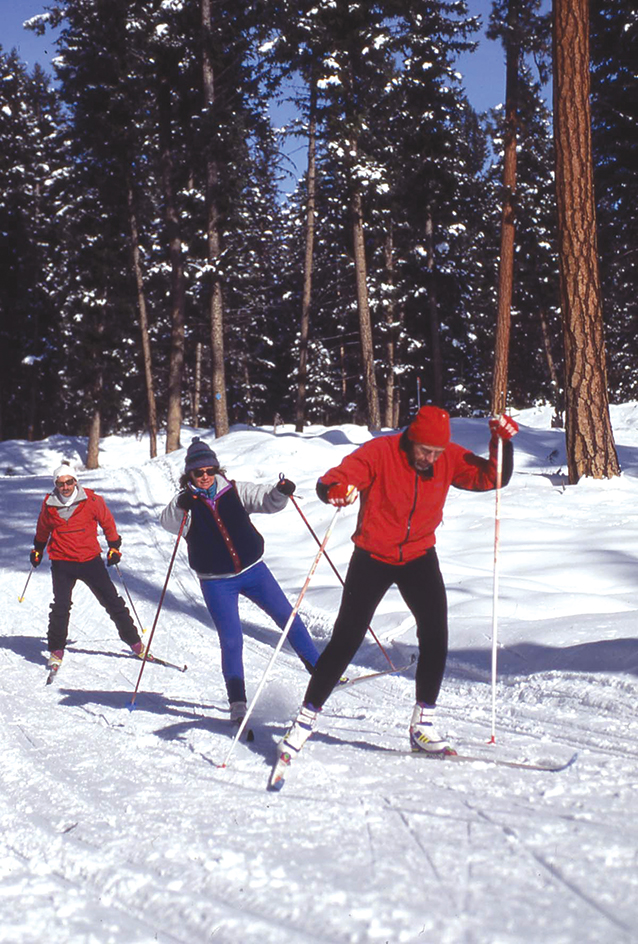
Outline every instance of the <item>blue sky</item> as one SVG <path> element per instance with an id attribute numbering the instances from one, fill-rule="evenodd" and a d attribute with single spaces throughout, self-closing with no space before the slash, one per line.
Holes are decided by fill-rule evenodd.
<path id="1" fill-rule="evenodd" d="M 22 28 L 23 21 L 44 11 L 45 4 L 37 0 L 0 0 L 0 44 L 6 53 L 15 46 L 23 60 L 32 68 L 38 61 L 46 69 L 50 68 L 51 59 L 55 54 L 55 47 L 50 34 L 41 38 Z M 475 108 L 481 112 L 503 100 L 505 81 L 503 55 L 500 43 L 487 40 L 484 36 L 480 36 L 478 50 L 474 54 L 461 57 L 458 68 L 464 74 L 469 98 Z M 486 25 L 492 4 L 491 0 L 467 0 L 471 15 L 481 15 Z M 549 6 L 549 0 L 543 6 Z"/>
<path id="2" fill-rule="evenodd" d="M 462 56 L 458 64 L 459 71 L 464 75 L 466 89 L 470 101 L 477 111 L 484 111 L 502 102 L 505 89 L 504 55 L 500 42 L 489 41 L 482 33 L 476 37 L 480 43 L 475 53 Z M 57 51 L 51 34 L 40 37 L 22 28 L 23 21 L 45 11 L 45 4 L 39 0 L 0 0 L 0 41 L 3 51 L 8 52 L 15 46 L 21 57 L 31 69 L 38 61 L 43 68 L 50 70 L 51 61 Z M 487 23 L 493 0 L 468 0 L 469 14 L 482 16 L 484 27 Z M 293 162 L 305 162 L 302 148 L 290 141 L 290 157 Z M 548 10 L 552 0 L 543 0 L 543 9 Z"/>

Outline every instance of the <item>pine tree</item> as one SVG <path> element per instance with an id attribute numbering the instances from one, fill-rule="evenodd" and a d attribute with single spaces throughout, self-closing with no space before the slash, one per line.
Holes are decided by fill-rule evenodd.
<path id="1" fill-rule="evenodd" d="M 16 52 L 6 55 L 0 51 L 0 404 L 0 438 L 38 438 L 58 430 L 59 388 L 54 354 L 56 333 L 56 301 L 53 294 L 53 282 L 62 225 L 55 192 L 65 167 L 63 132 L 64 125 L 56 98 L 48 79 L 38 66 L 30 76 Z"/>
<path id="2" fill-rule="evenodd" d="M 592 115 L 592 132 L 604 309 L 608 347 L 610 353 L 609 380 L 612 397 L 617 400 L 635 399 L 638 394 L 638 372 L 635 355 L 635 339 L 638 332 L 638 194 L 638 78 L 635 67 L 638 56 L 638 24 L 635 13 L 621 0 L 595 0 L 591 3 Z"/>

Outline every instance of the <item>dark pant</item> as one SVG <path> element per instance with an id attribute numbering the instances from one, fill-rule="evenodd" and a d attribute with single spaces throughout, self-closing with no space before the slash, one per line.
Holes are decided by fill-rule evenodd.
<path id="1" fill-rule="evenodd" d="M 130 646 L 139 641 L 139 635 L 124 601 L 117 593 L 104 564 L 103 559 L 99 556 L 92 560 L 84 562 L 53 560 L 51 566 L 54 599 L 50 607 L 48 634 L 48 649 L 52 651 L 64 649 L 67 639 L 73 589 L 77 580 L 85 583 L 116 625 L 120 638 Z"/>
<path id="2" fill-rule="evenodd" d="M 448 645 L 447 610 L 446 594 L 435 549 L 431 548 L 422 557 L 403 565 L 392 565 L 374 559 L 367 552 L 355 547 L 346 576 L 340 608 L 330 641 L 320 656 L 307 689 L 304 703 L 321 708 L 360 646 L 377 607 L 391 585 L 396 584 L 403 598 L 416 620 L 419 654 L 416 673 L 416 700 L 435 705 L 444 675 Z"/>

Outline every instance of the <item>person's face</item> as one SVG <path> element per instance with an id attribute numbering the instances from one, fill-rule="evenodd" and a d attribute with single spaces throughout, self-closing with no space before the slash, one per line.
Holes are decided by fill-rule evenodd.
<path id="1" fill-rule="evenodd" d="M 76 479 L 72 477 L 65 477 L 56 480 L 55 485 L 61 495 L 67 496 L 71 494 L 76 485 Z"/>
<path id="2" fill-rule="evenodd" d="M 445 451 L 443 447 L 439 447 L 413 442 L 411 443 L 412 463 L 415 469 L 420 472 L 427 471 Z"/>
<path id="3" fill-rule="evenodd" d="M 208 489 L 213 483 L 215 477 L 216 471 L 214 468 L 209 467 L 203 468 L 192 470 L 190 474 L 192 482 L 198 487 L 204 489 Z"/>

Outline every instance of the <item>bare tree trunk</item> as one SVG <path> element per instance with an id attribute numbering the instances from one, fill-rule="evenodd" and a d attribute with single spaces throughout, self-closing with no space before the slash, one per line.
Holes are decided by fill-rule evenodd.
<path id="1" fill-rule="evenodd" d="M 99 468 L 99 446 L 101 431 L 101 414 L 100 407 L 96 406 L 92 416 L 89 428 L 86 469 L 95 469 Z"/>
<path id="2" fill-rule="evenodd" d="M 367 270 L 362 209 L 362 198 L 358 186 L 354 183 L 355 189 L 351 203 L 353 222 L 353 246 L 360 339 L 362 363 L 367 406 L 368 426 L 369 430 L 379 430 L 381 425 L 378 392 L 376 381 L 372 332 L 367 283 Z"/>
<path id="3" fill-rule="evenodd" d="M 508 12 L 508 30 L 506 42 L 506 90 L 502 211 L 498 287 L 498 296 L 494 362 L 492 385 L 491 412 L 493 416 L 498 416 L 505 412 L 507 403 L 508 369 L 514 272 L 515 226 L 515 199 L 516 195 L 518 102 L 520 47 L 517 36 L 518 0 L 510 0 Z"/>
<path id="4" fill-rule="evenodd" d="M 102 368 L 100 367 L 93 386 L 94 408 L 89 427 L 87 450 L 87 456 L 86 469 L 95 469 L 99 468 L 99 446 L 101 434 L 101 396 L 103 385 L 103 377 Z"/>
<path id="5" fill-rule="evenodd" d="M 385 275 L 386 282 L 390 288 L 390 293 L 386 300 L 385 314 L 386 326 L 386 382 L 384 420 L 384 426 L 393 428 L 396 412 L 395 397 L 396 399 L 395 370 L 396 342 L 397 333 L 396 322 L 397 307 L 394 286 L 395 279 L 393 229 L 391 222 L 385 237 L 384 249 Z"/>
<path id="6" fill-rule="evenodd" d="M 160 152 L 165 210 L 165 221 L 168 240 L 171 269 L 171 342 L 169 366 L 166 454 L 180 448 L 180 436 L 182 417 L 182 406 L 181 401 L 184 364 L 184 336 L 185 288 L 179 217 L 173 190 L 173 163 L 171 145 L 170 85 L 166 75 L 161 75 L 158 99 Z"/>
<path id="7" fill-rule="evenodd" d="M 345 362 L 345 346 L 343 342 L 340 345 L 340 365 L 341 387 L 342 402 L 345 407 L 347 397 L 347 378 Z"/>
<path id="8" fill-rule="evenodd" d="M 553 391 L 552 402 L 554 408 L 555 416 L 552 425 L 562 427 L 563 425 L 563 405 L 561 401 L 560 384 L 560 380 L 552 352 L 551 336 L 547 319 L 546 313 L 542 308 L 539 313 L 545 353 L 547 363 Z"/>
<path id="9" fill-rule="evenodd" d="M 444 402 L 442 356 L 440 341 L 440 327 L 437 295 L 434 286 L 433 274 L 434 270 L 434 252 L 433 221 L 430 208 L 428 208 L 426 221 L 427 267 L 431 277 L 429 283 L 429 312 L 432 366 L 433 398 L 434 404 L 443 407 Z"/>
<path id="10" fill-rule="evenodd" d="M 615 447 L 609 412 L 601 291 L 598 260 L 591 138 L 589 59 L 589 0 L 554 0 L 554 123 L 561 299 L 565 346 L 566 434 L 569 480 L 574 485 L 583 476 L 602 478 L 618 475 L 620 470 Z"/>
<path id="11" fill-rule="evenodd" d="M 210 152 L 206 154 L 206 188 L 208 263 L 211 268 L 209 309 L 210 313 L 210 325 L 213 411 L 216 437 L 226 435 L 229 431 L 224 355 L 224 309 L 221 277 L 217 269 L 221 253 L 221 244 L 218 199 L 219 176 L 217 163 Z M 211 55 L 212 43 L 211 16 L 211 0 L 201 0 L 201 16 L 203 39 L 202 76 L 205 105 L 208 113 L 209 133 L 212 133 L 212 113 L 215 102 L 215 79 Z"/>
<path id="12" fill-rule="evenodd" d="M 295 423 L 296 432 L 302 432 L 304 427 L 306 404 L 309 322 L 312 285 L 315 227 L 316 191 L 316 119 L 317 91 L 313 72 L 311 81 L 308 147 L 307 181 L 306 234 L 303 284 L 303 292 L 300 331 L 298 384 Z"/>
<path id="13" fill-rule="evenodd" d="M 368 428 L 373 431 L 380 429 L 381 421 L 378 392 L 374 360 L 374 352 L 367 280 L 367 269 L 361 186 L 357 179 L 355 173 L 358 154 L 358 138 L 357 134 L 358 118 L 354 101 L 354 83 L 353 56 L 351 55 L 345 74 L 343 107 L 346 126 L 348 130 L 346 138 L 349 165 L 350 209 L 352 221 L 353 255 L 354 262 L 362 367 L 367 407 Z M 347 3 L 341 5 L 347 7 Z"/>
<path id="14" fill-rule="evenodd" d="M 196 342 L 195 363 L 194 391 L 193 402 L 193 424 L 194 428 L 199 428 L 199 415 L 201 398 L 202 352 L 202 346 L 201 342 Z"/>
<path id="15" fill-rule="evenodd" d="M 138 312 L 140 327 L 145 383 L 147 399 L 147 412 L 150 443 L 150 457 L 154 459 L 157 455 L 157 414 L 152 367 L 152 358 L 148 326 L 148 320 L 143 277 L 140 258 L 138 225 L 135 210 L 132 184 L 130 178 L 127 181 L 127 199 L 131 253 L 131 263 L 136 284 Z"/>

